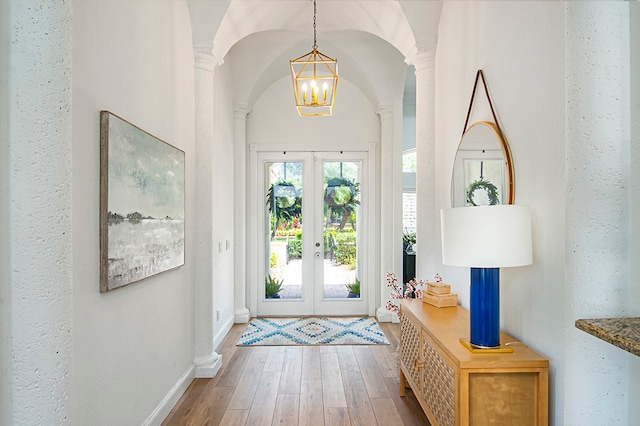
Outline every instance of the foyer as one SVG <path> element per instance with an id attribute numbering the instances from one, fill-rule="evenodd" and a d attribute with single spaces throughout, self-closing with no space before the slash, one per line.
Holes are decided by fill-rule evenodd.
<path id="1" fill-rule="evenodd" d="M 469 270 L 441 264 L 440 210 L 451 206 L 451 175 L 477 69 L 484 70 L 498 119 L 513 152 L 517 203 L 532 207 L 534 264 L 501 272 L 501 328 L 550 360 L 550 425 L 635 424 L 640 409 L 640 359 L 575 328 L 577 318 L 640 316 L 640 168 L 640 78 L 640 2 L 371 0 L 317 0 L 318 49 L 338 58 L 340 79 L 333 117 L 298 117 L 288 63 L 312 47 L 312 1 L 303 0 L 3 0 L 0 9 L 0 425 L 160 425 L 193 382 L 220 380 L 230 359 L 219 348 L 234 329 L 258 314 L 266 259 L 259 241 L 259 214 L 265 206 L 258 178 L 264 169 L 255 166 L 262 153 L 367 153 L 368 227 L 364 242 L 369 253 L 358 271 L 366 271 L 364 312 L 392 327 L 393 315 L 384 308 L 389 295 L 385 273 L 402 276 L 402 193 L 415 190 L 417 239 L 416 276 L 428 280 L 437 273 L 450 283 L 462 306 L 469 306 Z M 100 293 L 100 113 L 109 110 L 185 153 L 185 265 L 106 293 Z M 408 149 L 416 150 L 415 188 L 405 182 L 401 158 Z M 481 104 L 472 111 L 471 121 L 491 119 L 489 107 Z"/>

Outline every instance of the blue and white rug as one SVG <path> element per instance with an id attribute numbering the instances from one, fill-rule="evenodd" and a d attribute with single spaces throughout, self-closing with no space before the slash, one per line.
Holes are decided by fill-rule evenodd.
<path id="1" fill-rule="evenodd" d="M 316 318 L 310 318 L 255 318 L 251 320 L 237 344 L 239 346 L 266 345 L 276 346 L 283 345 L 351 345 L 390 344 L 374 317 L 330 317 Z"/>

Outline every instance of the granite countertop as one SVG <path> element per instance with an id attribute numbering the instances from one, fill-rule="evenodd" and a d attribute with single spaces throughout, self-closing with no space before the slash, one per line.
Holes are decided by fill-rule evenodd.
<path id="1" fill-rule="evenodd" d="M 616 318 L 594 319 L 580 319 L 575 322 L 575 327 L 616 346 L 635 355 L 640 357 L 640 317 L 634 318 Z"/>

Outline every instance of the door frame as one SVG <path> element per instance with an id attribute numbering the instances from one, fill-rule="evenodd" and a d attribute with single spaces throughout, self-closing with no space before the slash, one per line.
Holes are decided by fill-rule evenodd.
<path id="1" fill-rule="evenodd" d="M 361 259 L 363 285 L 368 296 L 366 302 L 368 315 L 374 316 L 379 293 L 376 281 L 375 260 L 377 249 L 375 230 L 378 216 L 375 207 L 375 195 L 377 190 L 376 171 L 376 145 L 372 143 L 349 144 L 347 149 L 344 144 L 327 143 L 325 144 L 250 144 L 249 173 L 249 187 L 247 205 L 249 210 L 247 216 L 247 297 L 249 304 L 250 315 L 254 317 L 261 314 L 258 309 L 258 302 L 261 295 L 259 284 L 264 282 L 264 274 L 260 268 L 264 261 L 260 256 L 264 254 L 260 234 L 262 227 L 261 223 L 264 219 L 264 203 L 258 199 L 262 191 L 259 187 L 259 173 L 263 173 L 262 166 L 259 160 L 259 155 L 263 153 L 290 152 L 310 153 L 321 152 L 365 152 L 368 165 L 363 172 L 362 183 L 369 186 L 369 196 L 362 199 L 360 207 L 367 210 L 367 219 L 368 225 L 362 234 L 363 244 L 368 244 L 369 249 L 366 257 Z"/>

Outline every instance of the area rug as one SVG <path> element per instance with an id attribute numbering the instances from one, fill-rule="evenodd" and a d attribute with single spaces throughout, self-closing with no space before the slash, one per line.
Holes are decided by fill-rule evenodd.
<path id="1" fill-rule="evenodd" d="M 309 318 L 255 318 L 251 320 L 237 344 L 239 346 L 262 345 L 266 346 L 291 345 L 356 345 L 389 344 L 382 330 L 374 318 L 366 317 L 311 317 Z"/>

